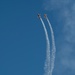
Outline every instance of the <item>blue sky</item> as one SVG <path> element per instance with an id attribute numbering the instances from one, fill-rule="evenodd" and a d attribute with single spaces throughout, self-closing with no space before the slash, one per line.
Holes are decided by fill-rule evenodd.
<path id="1" fill-rule="evenodd" d="M 41 23 L 37 17 L 38 12 L 39 13 L 42 13 L 43 9 L 42 11 L 42 5 L 41 5 L 43 2 L 39 0 L 40 1 L 35 0 L 31 1 L 25 0 L 11 0 L 13 1 L 7 0 L 8 1 L 4 0 L 0 0 L 0 75 L 42 75 L 43 73 L 43 69 L 45 57 L 44 58 L 45 52 L 45 47 L 46 49 L 45 42 L 45 38 L 44 31 L 43 31 Z"/>
<path id="2" fill-rule="evenodd" d="M 50 13 L 52 13 L 52 15 L 56 18 L 53 18 L 54 22 L 51 22 L 53 27 L 53 25 L 57 25 L 55 33 L 56 45 L 57 50 L 56 55 L 55 68 L 53 74 L 53 75 L 57 74 L 55 75 L 75 75 L 75 58 L 74 60 L 75 56 L 75 50 L 74 52 L 75 48 L 75 1 L 73 0 L 62 0 L 64 1 L 60 0 L 47 0 L 47 1 L 45 0 L 44 5 L 44 9 Z M 53 23 L 56 22 L 55 24 Z M 51 17 L 50 19 L 52 19 Z"/>
<path id="3" fill-rule="evenodd" d="M 73 0 L 68 0 L 64 1 L 60 0 L 46 0 L 48 1 L 42 0 L 30 0 L 32 1 L 24 0 L 11 0 L 13 1 L 7 0 L 0 0 L 0 75 L 43 75 L 44 73 L 44 65 L 46 50 L 46 43 L 44 31 L 42 25 L 40 21 L 37 17 L 37 14 L 41 12 L 42 18 L 44 13 L 47 13 L 52 25 L 54 32 L 56 45 L 57 53 L 56 51 L 55 67 L 53 73 L 53 75 L 75 75 L 75 71 L 74 73 L 75 67 L 75 58 L 74 60 L 75 54 L 75 50 L 74 52 L 75 46 L 75 25 L 74 27 L 75 21 L 73 20 L 75 20 L 74 16 L 75 12 L 75 1 Z M 45 26 L 47 27 L 49 34 L 50 34 L 49 30 L 47 26 L 47 25 Z M 45 19 L 44 21 L 46 22 Z"/>

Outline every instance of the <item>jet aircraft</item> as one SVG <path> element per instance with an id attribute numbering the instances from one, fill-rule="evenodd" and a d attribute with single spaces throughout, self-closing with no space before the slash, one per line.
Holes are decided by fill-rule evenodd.
<path id="1" fill-rule="evenodd" d="M 38 16 L 39 19 L 41 17 L 39 13 Z"/>
<path id="2" fill-rule="evenodd" d="M 44 14 L 44 18 L 47 18 L 47 14 Z"/>

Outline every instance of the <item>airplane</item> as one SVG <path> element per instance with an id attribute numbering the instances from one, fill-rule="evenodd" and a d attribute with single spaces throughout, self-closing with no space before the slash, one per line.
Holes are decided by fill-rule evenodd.
<path id="1" fill-rule="evenodd" d="M 38 16 L 39 19 L 41 17 L 39 13 Z"/>
<path id="2" fill-rule="evenodd" d="M 44 18 L 47 18 L 47 14 L 44 14 Z"/>

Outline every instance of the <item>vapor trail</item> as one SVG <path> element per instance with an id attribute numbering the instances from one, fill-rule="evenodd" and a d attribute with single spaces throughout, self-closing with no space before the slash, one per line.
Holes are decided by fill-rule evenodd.
<path id="1" fill-rule="evenodd" d="M 50 22 L 47 16 L 46 19 L 49 25 L 51 33 L 52 41 L 52 49 L 51 62 L 51 74 L 52 74 L 54 67 L 55 55 L 56 50 L 54 37 L 54 33 Z"/>
<path id="2" fill-rule="evenodd" d="M 45 67 L 44 66 L 45 71 L 45 75 L 51 75 L 50 72 L 51 74 L 50 69 L 50 43 L 47 31 L 44 23 L 41 17 L 40 18 L 40 19 L 44 29 L 46 37 L 47 48 L 46 52 L 46 56 Z"/>

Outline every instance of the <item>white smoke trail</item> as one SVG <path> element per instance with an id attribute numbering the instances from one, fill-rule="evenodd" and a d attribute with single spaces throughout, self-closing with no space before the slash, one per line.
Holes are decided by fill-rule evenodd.
<path id="1" fill-rule="evenodd" d="M 41 17 L 40 18 L 40 19 L 42 23 L 45 33 L 46 37 L 47 47 L 46 53 L 47 51 L 46 56 L 45 67 L 44 66 L 45 71 L 45 75 L 51 75 L 50 72 L 51 74 L 50 69 L 50 43 L 47 31 L 44 23 Z"/>
<path id="2" fill-rule="evenodd" d="M 51 74 L 52 74 L 54 67 L 55 55 L 56 50 L 54 37 L 54 33 L 50 22 L 48 18 L 46 16 L 46 19 L 49 25 L 51 33 L 52 41 L 52 49 L 51 62 Z"/>

